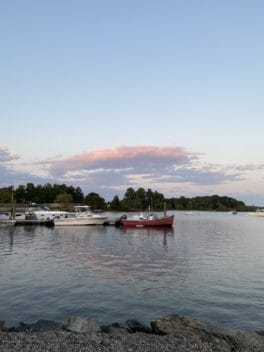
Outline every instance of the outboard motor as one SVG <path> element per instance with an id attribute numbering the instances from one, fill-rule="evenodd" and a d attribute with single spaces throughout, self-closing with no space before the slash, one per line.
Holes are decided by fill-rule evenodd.
<path id="1" fill-rule="evenodd" d="M 116 219 L 115 225 L 116 227 L 120 227 L 122 223 L 122 220 L 127 219 L 127 215 L 125 214 L 123 214 L 117 221 Z"/>

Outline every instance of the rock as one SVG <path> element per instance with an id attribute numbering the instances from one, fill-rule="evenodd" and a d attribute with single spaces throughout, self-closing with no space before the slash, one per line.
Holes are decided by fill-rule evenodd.
<path id="1" fill-rule="evenodd" d="M 238 349 L 237 340 L 226 331 L 225 330 L 213 325 L 206 322 L 196 320 L 189 317 L 182 316 L 176 315 L 168 315 L 158 320 L 150 322 L 154 333 L 164 335 L 171 334 L 179 338 L 187 338 L 196 341 L 206 341 L 218 346 L 224 352 L 229 352 Z"/>
<path id="2" fill-rule="evenodd" d="M 64 328 L 69 331 L 81 334 L 90 333 L 97 333 L 101 332 L 101 327 L 98 320 L 88 319 L 78 316 L 74 316 L 69 318 L 69 324 Z"/>
<path id="3" fill-rule="evenodd" d="M 230 331 L 229 335 L 234 339 L 239 347 L 239 351 L 243 352 L 252 351 L 259 351 L 263 352 L 264 350 L 264 336 L 261 334 L 257 332 L 245 331 Z"/>
<path id="4" fill-rule="evenodd" d="M 134 319 L 130 319 L 126 321 L 127 326 L 129 331 L 134 333 L 135 332 L 139 332 L 152 333 L 152 330 L 148 327 L 144 325 L 138 321 Z"/>

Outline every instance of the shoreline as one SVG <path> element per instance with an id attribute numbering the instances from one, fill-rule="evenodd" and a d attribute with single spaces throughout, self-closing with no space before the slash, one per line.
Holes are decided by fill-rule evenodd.
<path id="1" fill-rule="evenodd" d="M 106 326 L 101 326 L 99 321 L 78 316 L 72 316 L 66 324 L 45 320 L 40 320 L 35 323 L 31 324 L 20 323 L 19 327 L 5 328 L 4 321 L 0 321 L 0 351 L 8 352 L 25 351 L 43 352 L 52 351 L 84 351 L 88 352 L 99 351 L 114 351 L 118 352 L 129 351 L 145 352 L 166 351 L 193 352 L 199 351 L 208 352 L 264 352 L 264 331 L 251 331 L 227 330 L 207 322 L 194 319 L 190 317 L 172 314 L 150 322 L 150 328 L 133 319 L 128 319 L 125 326 L 121 326 L 117 323 Z"/>

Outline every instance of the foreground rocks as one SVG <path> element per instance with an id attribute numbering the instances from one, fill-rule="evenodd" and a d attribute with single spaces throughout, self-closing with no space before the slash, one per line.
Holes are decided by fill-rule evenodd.
<path id="1" fill-rule="evenodd" d="M 118 352 L 125 351 L 150 352 L 163 351 L 196 352 L 194 351 L 215 352 L 264 352 L 264 332 L 234 331 L 226 330 L 208 323 L 190 318 L 176 315 L 169 315 L 151 322 L 151 329 L 137 321 L 132 319 L 127 321 L 127 327 L 121 327 L 118 323 L 107 326 L 101 327 L 97 320 L 83 318 L 78 316 L 70 318 L 68 323 L 64 325 L 59 323 L 41 320 L 33 324 L 26 324 L 22 323 L 16 328 L 6 329 L 3 321 L 0 325 L 0 351 L 8 352 L 15 351 L 33 351 L 37 352 L 58 351 L 85 351 L 89 352 L 98 351 L 114 351 Z"/>

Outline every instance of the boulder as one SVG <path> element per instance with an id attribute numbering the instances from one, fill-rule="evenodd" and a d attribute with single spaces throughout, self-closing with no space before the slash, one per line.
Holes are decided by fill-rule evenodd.
<path id="1" fill-rule="evenodd" d="M 264 350 L 264 337 L 262 333 L 251 331 L 230 331 L 229 335 L 236 341 L 236 344 L 240 347 L 239 351 L 245 352 L 252 351 L 256 352 L 260 351 L 263 352 Z"/>
<path id="2" fill-rule="evenodd" d="M 191 339 L 195 341 L 208 341 L 220 347 L 222 352 L 229 352 L 237 349 L 237 345 L 235 339 L 229 336 L 225 330 L 211 324 L 207 322 L 201 321 L 196 320 L 189 317 L 176 315 L 172 314 L 151 322 L 152 329 L 154 333 L 164 335 L 171 334 L 179 338 L 186 338 Z"/>
<path id="3" fill-rule="evenodd" d="M 68 326 L 67 324 L 65 328 L 65 329 L 69 331 L 81 334 L 92 333 L 97 333 L 101 332 L 101 327 L 98 320 L 89 319 L 78 316 L 72 316 L 74 317 L 70 317 Z"/>

